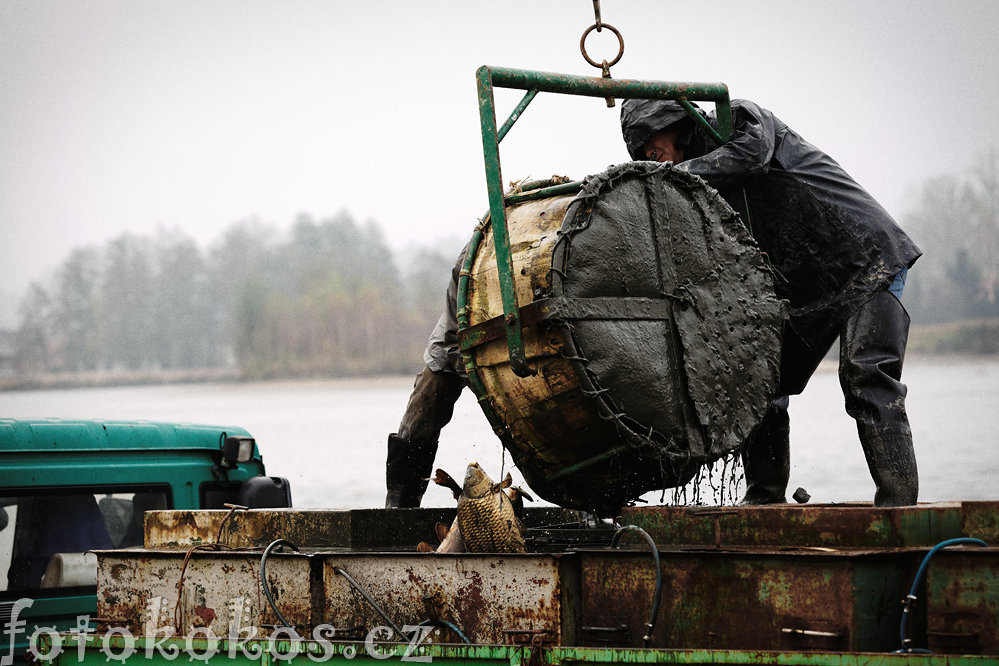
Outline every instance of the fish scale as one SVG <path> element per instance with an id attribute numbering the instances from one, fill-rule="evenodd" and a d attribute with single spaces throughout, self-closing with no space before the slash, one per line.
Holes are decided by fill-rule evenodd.
<path id="1" fill-rule="evenodd" d="M 500 490 L 496 491 L 477 498 L 463 497 L 459 500 L 457 512 L 458 525 L 469 552 L 497 552 L 504 553 L 525 551 L 524 541 L 519 528 L 512 504 L 506 494 Z"/>

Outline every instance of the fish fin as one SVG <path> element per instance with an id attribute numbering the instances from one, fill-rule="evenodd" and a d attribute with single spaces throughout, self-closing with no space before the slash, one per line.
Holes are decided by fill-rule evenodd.
<path id="1" fill-rule="evenodd" d="M 435 552 L 435 548 L 426 542 L 420 542 L 417 546 L 417 552 L 426 553 Z"/>
<path id="2" fill-rule="evenodd" d="M 490 494 L 496 493 L 502 490 L 511 486 L 513 481 L 509 471 L 506 476 L 502 481 L 503 482 L 493 484 L 490 488 Z"/>
<path id="3" fill-rule="evenodd" d="M 524 499 L 528 499 L 530 501 L 534 501 L 533 497 L 524 491 L 519 487 L 513 487 L 508 491 L 508 495 L 515 514 L 520 521 L 523 521 L 524 513 Z"/>
<path id="4" fill-rule="evenodd" d="M 448 533 L 446 540 L 442 542 L 436 553 L 463 553 L 468 551 L 467 547 L 462 536 L 457 517 L 456 517 Z"/>
<path id="5" fill-rule="evenodd" d="M 462 493 L 462 489 L 450 475 L 441 469 L 438 468 L 435 472 L 434 481 L 438 485 L 446 487 L 452 491 L 455 499 L 458 499 Z"/>
<path id="6" fill-rule="evenodd" d="M 439 522 L 435 524 L 435 531 L 438 542 L 442 542 L 446 539 L 449 532 L 449 528 Z"/>

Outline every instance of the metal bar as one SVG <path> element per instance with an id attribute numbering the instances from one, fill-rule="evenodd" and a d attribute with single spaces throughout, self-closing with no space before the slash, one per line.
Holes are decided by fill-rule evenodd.
<path id="1" fill-rule="evenodd" d="M 532 190 L 536 190 L 550 187 L 570 182 L 567 178 L 561 178 L 557 176 L 553 176 L 552 178 L 542 179 L 522 182 L 518 183 L 517 188 L 519 192 L 525 193 Z"/>
<path id="2" fill-rule="evenodd" d="M 729 93 L 726 83 L 704 83 L 653 81 L 627 79 L 611 79 L 526 70 L 484 66 L 478 69 L 480 80 L 484 71 L 488 73 L 492 86 L 499 87 L 596 97 L 612 97 L 624 99 L 677 99 L 684 98 L 694 101 L 711 101 L 728 105 Z"/>
<path id="3" fill-rule="evenodd" d="M 520 323 L 526 327 L 548 319 L 560 321 L 601 320 L 668 320 L 671 316 L 673 299 L 668 296 L 664 298 L 631 297 L 627 298 L 605 297 L 580 298 L 554 297 L 537 300 L 520 308 Z M 466 350 L 500 338 L 504 335 L 503 316 L 498 316 L 471 326 L 462 327 L 458 334 L 459 349 Z"/>
<path id="4" fill-rule="evenodd" d="M 576 193 L 581 189 L 582 185 L 579 181 L 572 181 L 567 183 L 557 185 L 528 191 L 517 194 L 511 195 L 505 198 L 506 205 L 510 205 L 538 199 Z"/>
<path id="5" fill-rule="evenodd" d="M 532 646 L 425 644 L 414 647 L 406 643 L 298 640 L 202 638 L 177 637 L 157 638 L 122 636 L 115 634 L 90 637 L 85 641 L 73 634 L 40 634 L 36 640 L 36 651 L 50 658 L 52 666 L 106 666 L 110 654 L 123 663 L 125 654 L 152 666 L 168 666 L 180 656 L 184 662 L 195 659 L 210 664 L 226 663 L 231 666 L 256 666 L 289 660 L 293 656 L 305 655 L 315 663 L 338 663 L 346 659 L 363 666 L 397 662 L 404 659 L 459 666 L 510 664 L 585 664 L 590 666 L 682 664 L 781 664 L 785 666 L 905 666 L 913 663 L 913 655 L 907 654 L 832 651 L 700 649 L 661 649 L 569 647 L 536 647 Z M 919 666 L 983 666 L 995 664 L 995 655 L 949 654 L 928 654 L 917 657 Z"/>
<path id="6" fill-rule="evenodd" d="M 392 630 L 400 637 L 407 641 L 409 637 L 386 613 L 370 596 L 342 567 L 336 566 L 333 569 L 334 573 L 345 578 L 349 583 L 389 625 Z"/>
<path id="7" fill-rule="evenodd" d="M 464 352 L 483 344 L 499 339 L 505 335 L 505 329 L 502 315 L 479 323 L 473 326 L 459 327 L 458 338 L 459 348 Z M 527 305 L 520 309 L 521 321 L 523 326 L 532 326 L 548 316 L 546 305 L 550 299 L 544 299 Z M 465 361 L 466 372 L 469 372 L 469 361 Z"/>
<path id="8" fill-rule="evenodd" d="M 480 119 L 491 223 L 497 262 L 498 278 L 502 299 L 505 326 L 512 370 L 521 378 L 536 374 L 527 364 L 513 278 L 512 254 L 505 217 L 500 163 L 493 94 L 493 82 L 489 68 L 481 67 L 477 72 Z"/>
<path id="9" fill-rule="evenodd" d="M 552 482 L 565 477 L 570 476 L 584 469 L 605 461 L 627 451 L 630 447 L 622 445 L 609 450 L 569 466 L 561 468 L 547 476 L 545 482 Z"/>
<path id="10" fill-rule="evenodd" d="M 497 134 L 497 142 L 501 142 L 505 136 L 522 114 L 526 108 L 538 93 L 538 90 L 529 90 L 524 96 L 515 108 L 504 124 L 499 130 Z"/>
<path id="11" fill-rule="evenodd" d="M 722 137 L 693 106 L 686 98 L 680 98 L 678 101 L 687 112 L 691 119 L 713 138 L 719 144 L 726 142 Z"/>
<path id="12" fill-rule="evenodd" d="M 506 334 L 512 371 L 518 376 L 525 377 L 537 373 L 527 364 L 521 323 L 514 285 L 512 255 L 505 215 L 499 149 L 499 143 L 539 91 L 546 92 L 608 98 L 630 99 L 634 98 L 712 101 L 716 103 L 719 131 L 714 135 L 725 141 L 731 136 L 732 122 L 728 88 L 724 83 L 703 83 L 647 81 L 582 76 L 484 66 L 476 74 L 484 159 L 491 220 Z M 528 91 L 502 128 L 497 132 L 493 87 L 520 89 Z M 538 193 L 518 197 L 541 197 Z M 514 201 L 529 200 L 517 197 Z"/>
<path id="13" fill-rule="evenodd" d="M 721 136 L 722 142 L 727 142 L 731 137 L 733 130 L 733 119 L 730 100 L 727 94 L 723 100 L 714 100 L 716 104 L 716 120 L 718 124 L 718 134 Z"/>
<path id="14" fill-rule="evenodd" d="M 844 634 L 841 632 L 834 632 L 813 630 L 796 628 L 789 628 L 785 627 L 781 629 L 782 633 L 787 634 L 806 636 L 834 638 L 842 638 Z"/>

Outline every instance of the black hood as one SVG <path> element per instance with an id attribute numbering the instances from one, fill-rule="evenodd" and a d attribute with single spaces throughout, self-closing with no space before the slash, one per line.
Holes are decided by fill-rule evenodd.
<path id="1" fill-rule="evenodd" d="M 621 104 L 621 122 L 622 134 L 629 154 L 633 160 L 642 160 L 646 159 L 641 149 L 651 136 L 677 122 L 689 117 L 686 111 L 676 100 L 650 100 L 628 99 Z"/>

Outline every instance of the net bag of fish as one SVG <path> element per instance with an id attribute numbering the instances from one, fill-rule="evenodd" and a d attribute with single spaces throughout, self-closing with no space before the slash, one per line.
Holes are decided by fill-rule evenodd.
<path id="1" fill-rule="evenodd" d="M 458 333 L 470 381 L 488 418 L 530 487 L 549 502 L 612 517 L 645 492 L 684 485 L 704 466 L 737 451 L 762 420 L 778 381 L 780 341 L 786 306 L 774 293 L 773 276 L 744 223 L 719 194 L 700 179 L 666 164 L 632 161 L 585 180 L 579 195 L 557 196 L 507 206 L 506 213 L 526 356 L 536 374 L 519 378 L 511 368 L 502 319 L 503 312 L 492 234 L 470 247 L 473 258 L 464 296 L 469 323 Z"/>

